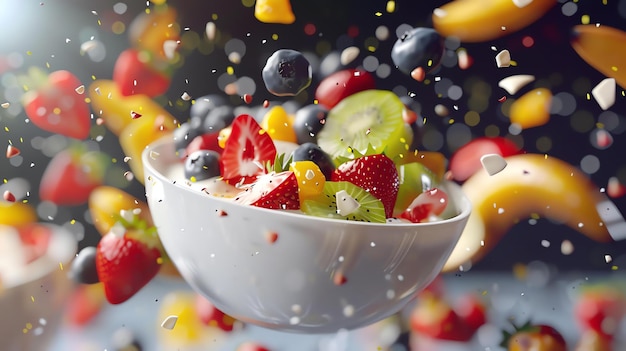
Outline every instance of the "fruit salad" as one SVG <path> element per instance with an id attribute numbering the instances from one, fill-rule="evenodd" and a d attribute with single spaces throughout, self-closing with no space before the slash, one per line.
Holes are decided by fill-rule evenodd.
<path id="1" fill-rule="evenodd" d="M 406 117 L 410 112 L 395 93 L 386 90 L 366 89 L 345 97 L 331 108 L 318 104 L 304 106 L 291 115 L 280 105 L 259 110 L 256 115 L 244 114 L 235 115 L 222 98 L 213 95 L 200 98 L 192 110 L 191 119 L 174 132 L 175 146 L 181 162 L 171 168 L 169 178 L 191 186 L 212 196 L 227 198 L 242 204 L 280 210 L 297 211 L 311 216 L 368 222 L 409 222 L 416 223 L 440 220 L 448 202 L 447 193 L 437 186 L 442 182 L 441 172 L 434 171 L 428 167 L 445 168 L 445 158 L 441 155 L 437 165 L 432 154 L 422 154 L 410 145 L 416 137 Z M 307 83 L 293 83 L 294 78 L 281 82 L 273 81 L 273 90 L 281 90 L 275 86 L 285 84 L 284 90 Z M 343 73 L 343 80 L 358 77 L 364 72 L 351 70 Z M 267 75 L 268 79 L 280 80 L 278 75 Z M 278 68 L 283 73 L 288 68 Z"/>

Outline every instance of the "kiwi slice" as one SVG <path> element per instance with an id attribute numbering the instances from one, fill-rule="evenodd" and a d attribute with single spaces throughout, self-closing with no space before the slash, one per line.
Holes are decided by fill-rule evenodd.
<path id="1" fill-rule="evenodd" d="M 301 203 L 301 211 L 312 216 L 357 221 L 383 223 L 386 221 L 385 210 L 382 202 L 365 190 L 347 181 L 339 181 L 337 182 L 327 181 L 324 186 L 322 194 L 316 197 L 306 200 Z"/>
<path id="2" fill-rule="evenodd" d="M 335 160 L 342 160 L 354 158 L 354 150 L 362 155 L 369 154 L 371 149 L 375 153 L 384 153 L 392 159 L 401 153 L 405 152 L 412 142 L 413 133 L 409 125 L 404 122 L 402 114 L 405 107 L 399 97 L 391 91 L 371 89 L 356 93 L 345 98 L 329 111 L 324 126 L 318 134 L 318 145 Z"/>

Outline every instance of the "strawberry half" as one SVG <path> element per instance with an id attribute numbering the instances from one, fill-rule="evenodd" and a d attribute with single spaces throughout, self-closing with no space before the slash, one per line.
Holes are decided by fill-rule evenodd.
<path id="1" fill-rule="evenodd" d="M 374 154 L 360 157 L 343 163 L 336 168 L 331 177 L 331 181 L 348 181 L 360 187 L 369 192 L 383 203 L 385 210 L 386 218 L 392 217 L 394 207 L 397 197 L 399 186 L 399 180 L 396 166 L 392 160 L 383 154 Z"/>
<path id="2" fill-rule="evenodd" d="M 235 118 L 231 126 L 231 133 L 226 141 L 220 162 L 221 173 L 224 180 L 231 184 L 246 184 L 254 182 L 257 176 L 265 173 L 267 163 L 273 163 L 276 156 L 276 149 L 273 141 L 269 135 L 260 126 L 252 116 L 246 114 L 242 114 Z"/>
<path id="3" fill-rule="evenodd" d="M 469 325 L 456 313 L 445 299 L 433 296 L 427 296 L 418 299 L 417 304 L 411 314 L 410 321 L 411 328 L 413 332 L 435 339 L 441 340 L 460 341 L 467 341 L 471 339 L 475 331 L 475 329 Z"/>
<path id="4" fill-rule="evenodd" d="M 106 154 L 96 151 L 85 152 L 83 147 L 80 145 L 76 147 L 73 146 L 60 152 L 54 156 L 50 162 L 46 167 L 41 179 L 39 189 L 40 200 L 52 202 L 58 205 L 67 206 L 71 206 L 80 205 L 86 203 L 91 192 L 97 187 L 102 185 L 104 176 L 109 162 Z"/>
<path id="5" fill-rule="evenodd" d="M 244 190 L 235 197 L 236 202 L 244 204 L 272 209 L 295 210 L 300 208 L 298 189 L 298 182 L 295 174 L 291 171 L 285 171 L 278 173 L 272 172 L 258 176 L 254 182 L 243 187 Z"/>
<path id="6" fill-rule="evenodd" d="M 96 248 L 96 268 L 99 280 L 103 284 L 107 300 L 112 304 L 119 304 L 125 302 L 152 280 L 156 275 L 161 267 L 162 249 L 155 227 L 147 227 L 145 222 L 136 214 L 129 212 L 121 213 L 119 222 L 105 235 L 101 239 Z"/>

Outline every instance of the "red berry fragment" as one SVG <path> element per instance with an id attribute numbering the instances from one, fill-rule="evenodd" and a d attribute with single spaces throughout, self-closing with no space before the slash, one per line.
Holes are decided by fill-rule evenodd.
<path id="1" fill-rule="evenodd" d="M 7 147 L 6 156 L 7 158 L 11 158 L 19 155 L 20 154 L 20 150 L 16 147 L 12 145 L 8 145 Z"/>
<path id="2" fill-rule="evenodd" d="M 347 279 L 343 273 L 339 272 L 338 272 L 334 274 L 333 279 L 333 283 L 338 286 L 344 285 L 347 281 Z"/>
<path id="3" fill-rule="evenodd" d="M 4 190 L 3 196 L 4 200 L 10 202 L 15 202 L 16 200 L 15 196 L 10 191 L 6 190 L 5 192 Z"/>

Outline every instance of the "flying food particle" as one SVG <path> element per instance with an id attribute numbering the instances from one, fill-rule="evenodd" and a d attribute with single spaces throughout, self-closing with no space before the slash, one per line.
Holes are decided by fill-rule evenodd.
<path id="1" fill-rule="evenodd" d="M 504 78 L 499 81 L 498 86 L 503 89 L 507 91 L 510 95 L 514 95 L 523 87 L 536 79 L 533 75 L 521 75 L 515 75 Z"/>
<path id="2" fill-rule="evenodd" d="M 502 50 L 497 54 L 495 58 L 496 62 L 498 68 L 507 67 L 509 67 L 511 63 L 511 59 L 510 52 L 507 50 Z"/>
<path id="3" fill-rule="evenodd" d="M 479 159 L 483 167 L 487 172 L 491 176 L 492 176 L 502 171 L 507 166 L 507 162 L 501 155 L 497 154 L 485 154 Z"/>
<path id="4" fill-rule="evenodd" d="M 602 109 L 602 110 L 606 110 L 610 108 L 615 103 L 616 81 L 614 78 L 606 78 L 596 85 L 592 90 L 592 95 Z"/>
<path id="5" fill-rule="evenodd" d="M 175 315 L 171 315 L 167 317 L 166 317 L 161 324 L 161 327 L 168 330 L 172 330 L 175 326 L 177 322 L 178 318 L 179 317 Z"/>

